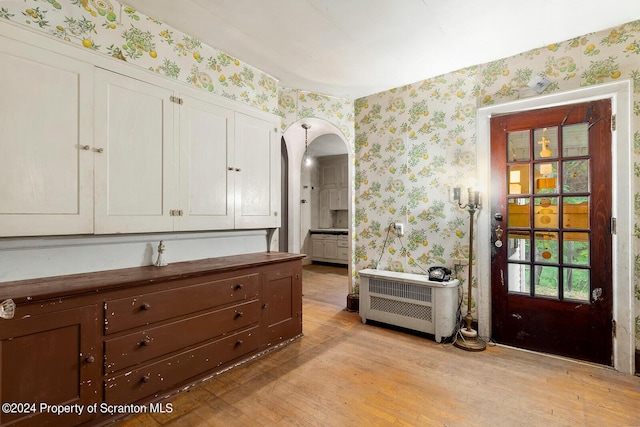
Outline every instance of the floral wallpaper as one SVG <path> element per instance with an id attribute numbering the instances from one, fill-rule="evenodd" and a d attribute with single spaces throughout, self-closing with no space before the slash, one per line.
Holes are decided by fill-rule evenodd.
<path id="1" fill-rule="evenodd" d="M 355 200 L 354 271 L 378 265 L 389 270 L 419 272 L 431 265 L 451 265 L 451 259 L 468 257 L 468 213 L 457 208 L 450 200 L 449 191 L 456 186 L 468 187 L 476 172 L 476 108 L 515 100 L 522 96 L 536 95 L 526 86 L 533 76 L 540 75 L 552 82 L 545 94 L 623 79 L 631 79 L 634 84 L 634 115 L 632 125 L 635 173 L 632 196 L 635 210 L 634 230 L 636 342 L 640 349 L 640 189 L 640 20 L 607 30 L 552 44 L 511 57 L 475 66 L 359 99 L 355 103 L 355 169 L 354 194 Z M 389 224 L 396 221 L 405 223 L 405 236 L 401 239 L 391 234 L 385 244 Z M 456 272 L 463 283 L 468 281 L 467 266 Z M 475 313 L 475 292 L 471 309 Z"/>
<path id="2" fill-rule="evenodd" d="M 114 0 L 26 0 L 22 2 L 0 3 L 0 18 L 21 24 L 68 42 L 130 63 L 209 92 L 250 105 L 261 110 L 278 113 L 278 83 L 273 77 L 225 53 L 208 46 L 194 38 L 141 13 Z"/>
<path id="3" fill-rule="evenodd" d="M 640 21 L 630 22 L 615 28 L 555 43 L 508 58 L 474 66 L 352 101 L 279 86 L 276 79 L 226 53 L 208 46 L 196 39 L 114 0 L 26 0 L 22 2 L 0 3 L 0 18 L 41 32 L 49 36 L 146 69 L 191 86 L 279 115 L 282 119 L 282 130 L 303 117 L 315 117 L 327 120 L 338 127 L 350 144 L 355 157 L 353 240 L 353 271 L 377 265 L 393 270 L 418 272 L 431 265 L 449 264 L 452 258 L 468 258 L 468 213 L 458 209 L 450 202 L 449 191 L 454 186 L 467 186 L 476 173 L 476 110 L 480 107 L 502 103 L 530 95 L 526 86 L 532 76 L 541 75 L 552 81 L 545 94 L 623 79 L 634 81 L 634 116 L 632 122 L 634 161 L 633 203 L 635 215 L 634 229 L 636 342 L 640 349 L 640 156 Z M 405 235 L 401 240 L 391 235 L 385 244 L 387 225 L 396 221 L 405 223 Z M 457 271 L 459 279 L 466 281 L 466 266 Z"/>
<path id="4" fill-rule="evenodd" d="M 280 88 L 279 97 L 279 110 L 278 114 L 282 117 L 282 131 L 286 130 L 290 125 L 303 118 L 310 118 L 310 117 L 323 119 L 335 125 L 342 133 L 351 146 L 353 146 L 354 112 L 353 101 L 340 98 L 327 96 L 295 89 Z"/>

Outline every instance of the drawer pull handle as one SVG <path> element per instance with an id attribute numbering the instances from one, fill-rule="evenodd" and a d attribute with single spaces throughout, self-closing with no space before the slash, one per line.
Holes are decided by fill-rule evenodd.
<path id="1" fill-rule="evenodd" d="M 145 337 L 144 339 L 140 341 L 139 346 L 146 346 L 150 345 L 151 341 L 152 340 L 148 337 Z"/>
<path id="2" fill-rule="evenodd" d="M 243 344 L 243 340 L 237 340 L 235 344 L 235 347 L 238 347 L 242 345 Z"/>
<path id="3" fill-rule="evenodd" d="M 262 307 L 263 309 L 267 309 L 269 306 L 269 304 L 268 303 L 264 303 Z"/>
<path id="4" fill-rule="evenodd" d="M 239 290 L 244 288 L 242 287 L 244 287 L 242 283 L 238 283 L 240 284 L 236 284 L 234 287 L 235 290 Z"/>
<path id="5" fill-rule="evenodd" d="M 91 355 L 87 357 L 86 356 L 85 363 L 90 364 L 95 362 L 95 357 Z"/>
<path id="6" fill-rule="evenodd" d="M 149 310 L 151 307 L 149 303 L 145 302 L 143 304 L 142 302 L 141 309 L 144 310 Z"/>
<path id="7" fill-rule="evenodd" d="M 239 318 L 243 316 L 243 312 L 241 311 L 236 311 L 235 314 L 235 318 Z"/>
<path id="8" fill-rule="evenodd" d="M 141 380 L 142 383 L 148 383 L 150 381 L 150 377 L 147 375 L 146 375 L 142 377 Z"/>

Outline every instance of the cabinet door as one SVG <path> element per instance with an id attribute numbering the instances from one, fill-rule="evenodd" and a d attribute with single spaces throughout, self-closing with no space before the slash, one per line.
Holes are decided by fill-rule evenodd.
<path id="1" fill-rule="evenodd" d="M 335 163 L 331 162 L 332 163 L 321 163 L 319 166 L 320 186 L 324 188 L 336 188 L 338 181 L 338 170 Z"/>
<path id="2" fill-rule="evenodd" d="M 340 194 L 338 190 L 339 189 L 330 189 L 328 190 L 329 194 L 329 210 L 336 210 L 340 209 L 340 202 L 339 198 Z"/>
<path id="3" fill-rule="evenodd" d="M 92 105 L 93 101 L 93 69 L 90 65 L 44 50 L 3 38 L 0 43 L 0 166 L 0 237 L 15 236 L 92 233 L 93 229 L 93 162 L 91 150 L 93 133 Z"/>
<path id="4" fill-rule="evenodd" d="M 332 218 L 330 210 L 330 190 L 326 189 L 319 190 L 318 216 L 318 228 L 330 228 L 333 226 L 332 222 Z"/>
<path id="5" fill-rule="evenodd" d="M 169 100 L 173 92 L 161 87 L 104 70 L 96 69 L 95 109 L 96 120 L 95 159 L 95 233 L 120 233 L 173 231 L 173 219 L 169 211 L 178 209 L 176 194 L 177 179 L 174 175 L 173 154 L 173 103 Z"/>
<path id="6" fill-rule="evenodd" d="M 236 172 L 226 168 L 231 164 L 230 151 L 234 138 L 234 111 L 216 105 L 201 97 L 182 94 L 183 104 L 179 107 L 180 117 L 180 206 L 184 214 L 179 217 L 179 230 L 234 229 L 234 179 Z"/>
<path id="7" fill-rule="evenodd" d="M 343 188 L 347 188 L 349 185 L 348 162 L 348 158 L 345 154 L 345 159 L 338 161 L 337 167 L 339 171 L 338 176 L 338 187 Z"/>
<path id="8" fill-rule="evenodd" d="M 280 208 L 280 143 L 277 139 L 274 123 L 263 119 L 236 112 L 235 117 L 235 147 L 233 164 L 235 176 L 235 228 L 271 228 L 280 226 L 280 217 L 278 213 Z"/>
<path id="9" fill-rule="evenodd" d="M 342 188 L 338 189 L 338 210 L 348 210 L 349 206 L 348 188 Z"/>
<path id="10" fill-rule="evenodd" d="M 311 240 L 311 257 L 314 258 L 324 258 L 324 240 L 320 237 L 312 237 Z"/>
<path id="11" fill-rule="evenodd" d="M 325 240 L 324 245 L 324 257 L 330 259 L 337 259 L 338 257 L 338 251 L 337 240 Z"/>
<path id="12" fill-rule="evenodd" d="M 77 425 L 90 419 L 94 416 L 86 411 L 88 404 L 102 401 L 101 380 L 102 355 L 98 339 L 99 317 L 96 305 L 53 313 L 28 316 L 30 310 L 17 307 L 15 319 L 3 320 L 0 332 L 0 393 L 3 402 L 30 403 L 37 405 L 35 413 L 22 411 L 12 414 L 4 410 L 0 414 L 0 425 L 23 426 L 45 425 L 60 426 Z M 81 413 L 64 414 L 58 415 L 39 410 L 40 402 L 52 405 L 81 405 L 85 410 Z"/>
<path id="13" fill-rule="evenodd" d="M 261 325 L 263 336 L 262 349 L 275 345 L 300 335 L 302 331 L 302 272 L 301 261 L 294 261 L 285 263 L 273 267 L 263 273 L 262 296 L 263 315 Z"/>

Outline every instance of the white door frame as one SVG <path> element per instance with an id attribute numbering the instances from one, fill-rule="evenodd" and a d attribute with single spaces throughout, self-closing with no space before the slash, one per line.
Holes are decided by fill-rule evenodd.
<path id="1" fill-rule="evenodd" d="M 613 366 L 617 371 L 633 374 L 634 370 L 635 344 L 633 258 L 632 244 L 633 216 L 633 201 L 632 170 L 633 149 L 631 125 L 633 83 L 628 79 L 539 97 L 519 100 L 498 105 L 481 108 L 477 110 L 477 167 L 478 181 L 485 184 L 487 205 L 478 213 L 478 245 L 477 258 L 478 292 L 478 311 L 479 333 L 483 336 L 491 337 L 491 287 L 490 283 L 491 225 L 492 212 L 487 208 L 491 199 L 490 136 L 490 118 L 498 114 L 511 113 L 600 99 L 612 99 L 612 113 L 616 115 L 616 130 L 612 132 L 612 160 L 613 164 L 612 191 L 613 215 L 617 220 L 617 233 L 613 237 L 613 318 L 617 323 L 617 334 L 613 344 L 614 359 Z"/>

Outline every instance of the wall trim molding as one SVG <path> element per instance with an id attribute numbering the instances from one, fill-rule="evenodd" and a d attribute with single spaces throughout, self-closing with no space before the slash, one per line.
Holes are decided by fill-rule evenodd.
<path id="1" fill-rule="evenodd" d="M 490 118 L 498 114 L 512 113 L 600 99 L 612 99 L 612 111 L 617 117 L 617 130 L 612 132 L 613 180 L 613 214 L 617 219 L 618 234 L 613 236 L 613 318 L 617 321 L 618 329 L 613 345 L 613 365 L 616 370 L 633 375 L 635 368 L 634 361 L 636 354 L 635 344 L 633 258 L 633 206 L 632 163 L 633 149 L 631 128 L 633 84 L 629 79 L 608 83 L 481 108 L 477 109 L 477 170 L 478 182 L 486 184 L 485 200 L 491 200 L 491 189 L 487 184 L 491 182 L 490 157 Z M 477 269 L 478 283 L 478 309 L 479 331 L 482 336 L 491 337 L 490 253 L 491 231 L 491 212 L 485 209 L 478 214 L 478 265 Z"/>

